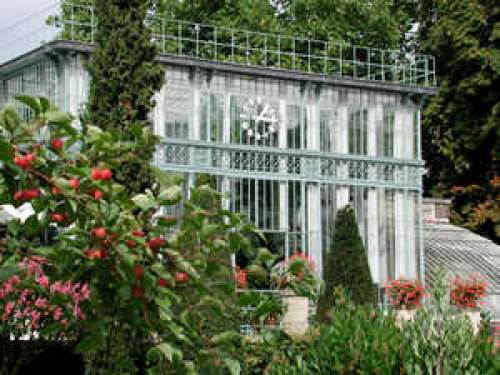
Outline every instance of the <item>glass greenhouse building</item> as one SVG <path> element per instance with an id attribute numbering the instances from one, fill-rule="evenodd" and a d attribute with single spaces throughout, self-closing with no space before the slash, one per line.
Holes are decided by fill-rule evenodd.
<path id="1" fill-rule="evenodd" d="M 435 93 L 434 61 L 433 57 L 279 35 L 258 33 L 170 20 L 151 19 L 160 52 L 158 59 L 165 67 L 166 84 L 157 95 L 157 105 L 152 116 L 155 132 L 163 138 L 153 163 L 165 170 L 186 174 L 186 192 L 199 174 L 208 175 L 224 195 L 223 206 L 243 213 L 265 233 L 271 248 L 287 257 L 299 251 L 308 253 L 321 268 L 332 241 L 336 212 L 348 203 L 354 207 L 375 282 L 383 284 L 388 278 L 402 276 L 423 278 L 422 201 L 422 178 L 424 164 L 421 158 L 420 107 L 424 96 Z M 91 8 L 84 8 L 87 18 L 76 23 L 65 8 L 48 42 L 5 58 L 0 67 L 0 107 L 19 94 L 42 95 L 50 98 L 62 109 L 77 115 L 82 111 L 88 93 L 89 77 L 82 64 L 91 50 L 95 22 Z"/>

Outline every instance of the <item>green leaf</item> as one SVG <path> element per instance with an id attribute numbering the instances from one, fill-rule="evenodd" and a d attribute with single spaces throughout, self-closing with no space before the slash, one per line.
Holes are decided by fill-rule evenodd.
<path id="1" fill-rule="evenodd" d="M 221 333 L 216 335 L 211 338 L 211 342 L 216 345 L 224 345 L 232 343 L 235 343 L 240 341 L 242 337 L 240 336 L 242 335 L 237 332 L 233 331 L 225 331 Z"/>
<path id="2" fill-rule="evenodd" d="M 164 342 L 156 346 L 157 350 L 164 355 L 165 358 L 171 363 L 175 356 L 175 358 L 182 359 L 182 352 L 178 349 L 169 344 L 169 343 Z"/>
<path id="3" fill-rule="evenodd" d="M 19 96 L 15 96 L 15 99 L 20 102 L 24 104 L 34 111 L 37 116 L 40 115 L 42 108 L 39 102 L 36 98 L 30 96 L 22 95 L 17 95 Z"/>
<path id="4" fill-rule="evenodd" d="M 232 375 L 239 375 L 241 371 L 240 363 L 236 360 L 229 358 L 225 358 L 224 361 L 229 370 L 231 374 Z"/>

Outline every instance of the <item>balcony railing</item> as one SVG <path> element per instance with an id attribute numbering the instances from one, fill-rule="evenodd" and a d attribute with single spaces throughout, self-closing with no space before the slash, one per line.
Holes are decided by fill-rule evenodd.
<path id="1" fill-rule="evenodd" d="M 331 76 L 343 79 L 365 80 L 387 82 L 424 87 L 432 87 L 436 85 L 435 60 L 433 56 L 407 53 L 399 50 L 381 49 L 300 37 L 243 30 L 184 21 L 164 17 L 152 16 L 147 19 L 160 53 L 177 56 L 250 66 L 255 66 Z M 69 40 L 92 44 L 96 31 L 97 19 L 93 7 L 67 3 L 55 4 L 40 11 L 3 30 L 0 61 L 5 61 L 18 55 L 20 47 L 34 48 L 32 39 L 42 43 L 52 40 Z"/>
<path id="2" fill-rule="evenodd" d="M 417 191 L 421 189 L 421 177 L 424 171 L 422 161 L 401 160 L 371 157 L 362 155 L 351 155 L 331 154 L 308 150 L 290 150 L 215 143 L 183 139 L 164 138 L 155 157 L 155 164 L 167 170 L 173 170 L 204 173 L 233 177 L 280 180 L 287 181 L 291 180 L 312 182 L 344 184 L 348 185 L 405 189 Z"/>

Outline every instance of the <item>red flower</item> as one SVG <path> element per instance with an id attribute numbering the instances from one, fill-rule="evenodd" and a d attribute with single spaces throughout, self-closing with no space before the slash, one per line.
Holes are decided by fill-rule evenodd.
<path id="1" fill-rule="evenodd" d="M 244 270 L 238 267 L 236 267 L 235 274 L 235 278 L 236 284 L 238 288 L 243 288 L 243 289 L 247 287 L 247 272 Z"/>
<path id="2" fill-rule="evenodd" d="M 161 278 L 159 280 L 159 285 L 162 287 L 168 287 L 169 285 L 167 281 L 165 279 Z"/>
<path id="3" fill-rule="evenodd" d="M 57 195 L 61 194 L 61 189 L 57 186 L 55 185 L 51 187 L 51 191 L 53 195 Z"/>

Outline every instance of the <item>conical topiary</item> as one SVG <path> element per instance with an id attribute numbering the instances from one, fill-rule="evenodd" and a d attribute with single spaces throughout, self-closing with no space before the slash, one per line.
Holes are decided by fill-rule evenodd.
<path id="1" fill-rule="evenodd" d="M 358 229 L 353 208 L 349 205 L 337 212 L 336 225 L 331 248 L 327 254 L 324 271 L 324 290 L 320 298 L 318 305 L 318 315 L 323 318 L 327 318 L 327 313 L 335 303 L 333 291 L 336 287 L 341 286 L 345 289 L 353 303 L 358 304 L 367 304 L 376 302 L 376 291 L 373 282 L 366 252 L 361 238 Z"/>

